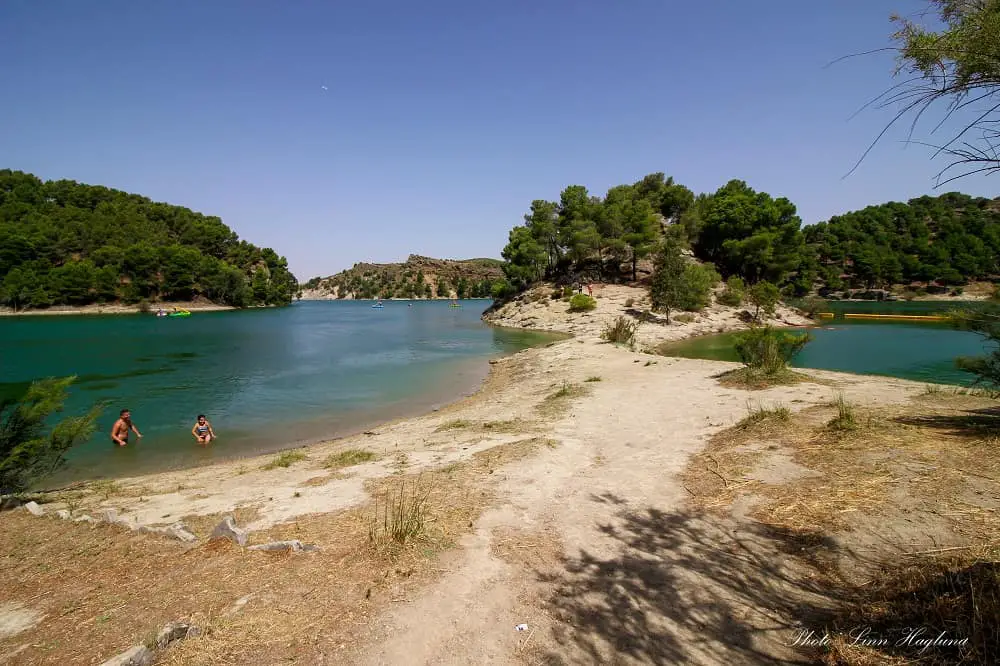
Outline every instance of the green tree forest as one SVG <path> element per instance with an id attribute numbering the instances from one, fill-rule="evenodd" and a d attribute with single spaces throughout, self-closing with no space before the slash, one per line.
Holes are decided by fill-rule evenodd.
<path id="1" fill-rule="evenodd" d="M 634 281 L 644 261 L 647 272 L 668 238 L 687 247 L 694 257 L 715 267 L 723 278 L 737 277 L 751 285 L 764 281 L 778 285 L 786 296 L 803 296 L 815 291 L 885 288 L 917 282 L 927 286 L 961 285 L 971 280 L 987 280 L 997 276 L 1000 259 L 1000 201 L 954 193 L 921 197 L 905 203 L 888 203 L 837 216 L 825 222 L 803 226 L 792 201 L 753 190 L 744 181 L 732 180 L 712 194 L 698 194 L 657 172 L 633 184 L 612 187 L 604 197 L 591 196 L 582 185 L 567 186 L 557 201 L 534 200 L 523 224 L 513 228 L 503 253 L 506 278 L 519 290 L 541 279 L 561 283 L 577 280 Z"/>
<path id="2" fill-rule="evenodd" d="M 297 281 L 288 269 L 286 260 L 270 248 L 261 249 L 241 239 L 217 217 L 206 216 L 178 206 L 154 202 L 142 196 L 66 180 L 45 182 L 30 174 L 9 170 L 0 171 L 0 303 L 16 309 L 115 302 L 136 303 L 144 300 L 185 301 L 200 297 L 216 303 L 237 306 L 288 304 L 297 292 Z"/>

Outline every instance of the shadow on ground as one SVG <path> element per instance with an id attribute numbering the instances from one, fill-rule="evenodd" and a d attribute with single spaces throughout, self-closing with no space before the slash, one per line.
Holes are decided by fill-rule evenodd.
<path id="1" fill-rule="evenodd" d="M 899 417 L 893 420 L 906 425 L 942 430 L 953 436 L 984 436 L 994 434 L 1000 434 L 1000 408 L 994 407 L 965 410 L 951 413 Z"/>
<path id="2" fill-rule="evenodd" d="M 625 509 L 612 524 L 600 526 L 602 555 L 586 551 L 562 560 L 562 571 L 539 573 L 541 580 L 550 586 L 549 610 L 559 620 L 552 637 L 559 647 L 549 650 L 544 662 L 551 664 L 589 663 L 638 663 L 787 664 L 814 663 L 815 653 L 792 645 L 801 629 L 814 629 L 820 636 L 843 601 L 830 592 L 845 587 L 822 582 L 821 571 L 834 572 L 838 551 L 833 541 L 823 535 L 794 533 L 755 523 L 736 525 L 717 516 L 703 516 L 693 512 L 634 511 Z M 625 501 L 604 493 L 591 499 L 612 505 L 625 505 Z"/>

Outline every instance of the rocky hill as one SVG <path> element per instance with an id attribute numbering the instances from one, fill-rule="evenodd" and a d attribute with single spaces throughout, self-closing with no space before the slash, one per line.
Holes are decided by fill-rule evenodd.
<path id="1" fill-rule="evenodd" d="M 301 286 L 302 300 L 418 298 L 464 298 L 489 297 L 495 284 L 503 281 L 502 260 L 483 258 L 462 260 L 438 259 L 411 254 L 404 263 L 358 263 L 349 269 L 328 277 L 315 277 Z"/>

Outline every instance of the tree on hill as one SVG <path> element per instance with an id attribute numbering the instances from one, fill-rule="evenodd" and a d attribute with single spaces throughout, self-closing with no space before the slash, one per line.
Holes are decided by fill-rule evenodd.
<path id="1" fill-rule="evenodd" d="M 597 277 L 617 279 L 630 275 L 633 280 L 637 279 L 638 263 L 653 251 L 661 233 L 660 220 L 673 224 L 695 199 L 691 191 L 659 173 L 648 175 L 636 183 L 612 187 L 603 198 L 591 196 L 582 185 L 572 185 L 563 190 L 558 203 L 544 200 L 533 201 L 523 224 L 511 230 L 507 245 L 503 251 L 505 276 L 519 289 L 541 279 L 558 279 L 585 274 Z M 627 274 L 622 271 L 622 264 L 627 264 Z"/>
<path id="2" fill-rule="evenodd" d="M 27 173 L 0 169 L 0 276 L 0 302 L 16 309 L 62 304 L 79 305 L 120 300 L 133 303 L 141 299 L 187 300 L 198 296 L 230 305 L 289 304 L 297 290 L 297 282 L 288 270 L 287 261 L 269 248 L 262 249 L 241 240 L 220 219 L 115 190 L 63 180 L 45 182 Z M 267 284 L 251 286 L 251 282 L 263 267 Z"/>
<path id="3" fill-rule="evenodd" d="M 873 288 L 918 281 L 957 285 L 972 279 L 988 279 L 1000 273 L 1000 202 L 955 193 L 915 199 L 907 203 L 889 203 L 849 213 L 803 228 L 792 202 L 753 190 L 744 181 L 732 180 L 714 193 L 696 195 L 659 173 L 646 176 L 635 184 L 612 187 L 603 199 L 591 196 L 578 184 L 564 189 L 558 204 L 536 199 L 523 224 L 513 228 L 503 252 L 503 270 L 511 289 L 521 290 L 543 278 L 563 283 L 583 279 L 624 280 L 637 278 L 639 260 L 652 253 L 661 262 L 660 245 L 671 239 L 690 247 L 697 258 L 718 268 L 724 277 L 737 276 L 749 284 L 767 280 L 784 293 L 803 297 L 814 289 Z"/>
<path id="4" fill-rule="evenodd" d="M 726 276 L 737 275 L 751 284 L 764 279 L 778 284 L 798 268 L 803 259 L 804 242 L 795 206 L 785 198 L 774 199 L 769 194 L 756 192 L 743 181 L 733 180 L 721 188 L 700 206 L 700 228 L 693 246 L 696 256 L 712 263 Z"/>

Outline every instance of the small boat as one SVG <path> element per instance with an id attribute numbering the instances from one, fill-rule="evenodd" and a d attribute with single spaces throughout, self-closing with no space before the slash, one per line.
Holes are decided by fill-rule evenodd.
<path id="1" fill-rule="evenodd" d="M 456 301 L 452 301 L 449 305 L 449 307 L 455 308 L 459 308 L 462 306 Z"/>
<path id="2" fill-rule="evenodd" d="M 372 308 L 377 309 L 381 309 L 385 308 L 381 301 L 378 301 L 377 303 L 371 306 Z"/>
<path id="3" fill-rule="evenodd" d="M 187 317 L 191 315 L 191 312 L 186 310 L 177 310 L 167 315 L 170 317 Z"/>

